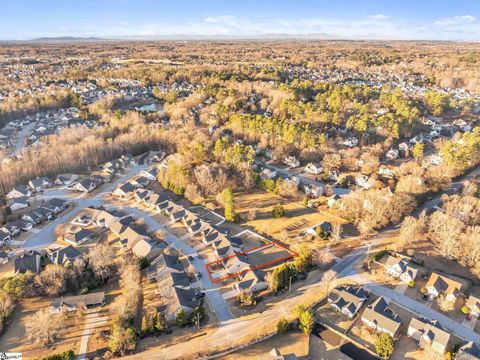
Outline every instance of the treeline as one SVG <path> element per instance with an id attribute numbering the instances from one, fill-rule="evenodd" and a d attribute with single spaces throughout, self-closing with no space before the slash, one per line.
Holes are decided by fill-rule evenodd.
<path id="1" fill-rule="evenodd" d="M 123 154 L 128 153 L 135 155 L 150 150 L 158 149 L 164 138 L 162 129 L 156 124 L 145 124 L 142 116 L 135 112 L 129 112 L 118 118 L 113 115 L 106 116 L 101 119 L 105 124 L 105 128 L 95 129 L 90 129 L 83 127 L 78 127 L 61 130 L 58 135 L 52 135 L 45 138 L 45 143 L 35 148 L 26 149 L 22 154 L 22 159 L 3 162 L 0 166 L 0 190 L 3 195 L 9 191 L 18 183 L 25 183 L 38 176 L 49 176 L 53 177 L 61 173 L 89 171 L 101 163 L 117 158 Z"/>
<path id="2" fill-rule="evenodd" d="M 0 127 L 3 127 L 8 122 L 21 117 L 38 112 L 53 109 L 73 107 L 81 108 L 83 105 L 82 99 L 75 93 L 71 91 L 61 91 L 38 95 L 32 95 L 20 97 L 8 98 L 4 101 L 0 103 Z"/>

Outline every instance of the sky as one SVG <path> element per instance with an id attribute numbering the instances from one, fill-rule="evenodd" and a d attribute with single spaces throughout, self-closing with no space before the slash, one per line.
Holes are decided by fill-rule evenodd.
<path id="1" fill-rule="evenodd" d="M 24 40 L 41 37 L 60 37 L 65 36 L 84 37 L 150 39 L 170 37 L 176 38 L 205 36 L 213 38 L 246 37 L 257 37 L 288 34 L 294 36 L 314 34 L 319 37 L 348 39 L 449 40 L 480 40 L 480 0 L 316 0 L 162 0 L 0 0 L 0 40 Z"/>

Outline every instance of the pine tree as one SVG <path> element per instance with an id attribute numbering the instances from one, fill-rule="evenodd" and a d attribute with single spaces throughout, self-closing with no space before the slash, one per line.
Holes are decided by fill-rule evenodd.
<path id="1" fill-rule="evenodd" d="M 149 326 L 148 321 L 146 316 L 143 316 L 141 326 L 141 334 L 144 335 L 148 333 L 149 331 Z"/>

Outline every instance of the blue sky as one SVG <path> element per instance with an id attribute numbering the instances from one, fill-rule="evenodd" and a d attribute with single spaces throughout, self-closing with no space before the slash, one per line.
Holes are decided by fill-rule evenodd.
<path id="1" fill-rule="evenodd" d="M 445 40 L 480 40 L 480 0 L 333 0 L 325 1 L 295 0 L 156 0 L 0 0 L 0 39 L 28 39 L 38 37 L 66 36 L 120 38 L 152 38 L 189 36 L 232 37 L 246 37 L 270 34 L 288 34 L 292 35 L 323 34 L 337 38 L 360 39 L 422 39 Z"/>

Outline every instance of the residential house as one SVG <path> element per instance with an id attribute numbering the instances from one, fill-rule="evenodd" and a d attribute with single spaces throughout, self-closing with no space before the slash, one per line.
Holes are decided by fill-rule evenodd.
<path id="1" fill-rule="evenodd" d="M 163 253 L 157 257 L 153 260 L 147 269 L 147 279 L 150 281 L 156 281 L 160 275 L 167 274 L 173 272 L 179 273 L 180 272 L 184 272 L 184 268 L 180 262 L 178 256 L 170 255 Z"/>
<path id="2" fill-rule="evenodd" d="M 265 167 L 260 173 L 260 177 L 265 180 L 271 179 L 275 179 L 277 176 L 277 172 L 268 168 Z"/>
<path id="3" fill-rule="evenodd" d="M 71 221 L 71 224 L 79 226 L 89 226 L 91 225 L 93 220 L 91 215 L 87 214 L 82 214 L 78 216 Z"/>
<path id="4" fill-rule="evenodd" d="M 28 231 L 32 229 L 33 228 L 33 224 L 31 223 L 20 219 L 7 224 L 4 226 L 8 228 L 11 227 L 16 228 L 22 231 Z M 16 232 L 13 230 L 10 232 L 12 234 Z"/>
<path id="5" fill-rule="evenodd" d="M 305 194 L 310 198 L 317 198 L 323 194 L 323 187 L 315 185 L 305 185 L 304 188 Z"/>
<path id="6" fill-rule="evenodd" d="M 67 265 L 71 265 L 77 258 L 81 256 L 81 254 L 78 250 L 71 246 L 67 246 L 55 249 L 51 249 L 47 250 L 47 255 L 51 262 L 57 265 L 61 265 L 63 266 Z"/>
<path id="7" fill-rule="evenodd" d="M 379 297 L 375 302 L 365 308 L 361 318 L 362 322 L 367 326 L 379 332 L 384 332 L 395 338 L 396 335 L 401 325 L 401 320 L 399 316 L 390 308 L 389 308 L 387 303 L 383 297 Z"/>
<path id="8" fill-rule="evenodd" d="M 69 186 L 73 184 L 78 178 L 78 175 L 74 174 L 60 174 L 62 175 L 58 175 L 55 181 L 55 184 L 61 186 Z"/>
<path id="9" fill-rule="evenodd" d="M 285 158 L 284 159 L 284 164 L 291 168 L 295 168 L 299 166 L 300 164 L 299 160 L 294 156 L 289 156 Z"/>
<path id="10" fill-rule="evenodd" d="M 460 347 L 455 358 L 457 360 L 476 360 L 480 359 L 480 347 L 476 344 L 471 341 L 467 343 Z"/>
<path id="11" fill-rule="evenodd" d="M 110 228 L 111 225 L 116 222 L 127 217 L 129 217 L 129 214 L 121 210 L 113 209 L 114 210 L 97 209 L 99 212 L 94 222 L 97 227 L 102 228 Z"/>
<path id="12" fill-rule="evenodd" d="M 75 246 L 77 246 L 85 242 L 93 239 L 95 234 L 91 231 L 87 229 L 79 228 L 74 228 L 67 232 L 64 236 L 64 241 L 65 241 Z"/>
<path id="13" fill-rule="evenodd" d="M 140 258 L 145 258 L 150 261 L 154 259 L 162 253 L 167 246 L 166 242 L 157 242 L 150 240 L 141 239 L 132 247 L 132 251 L 134 255 Z"/>
<path id="14" fill-rule="evenodd" d="M 105 305 L 105 292 L 96 292 L 83 295 L 71 296 L 64 297 L 58 298 L 52 300 L 49 307 L 50 313 L 54 314 L 64 312 L 72 312 L 78 309 L 88 309 Z"/>
<path id="15" fill-rule="evenodd" d="M 398 159 L 399 155 L 399 150 L 393 149 L 389 149 L 391 150 L 388 150 L 385 156 L 386 156 L 386 159 L 391 160 L 393 160 Z"/>
<path id="16" fill-rule="evenodd" d="M 13 212 L 18 211 L 25 208 L 29 206 L 28 198 L 26 197 L 20 197 L 16 198 L 13 198 L 7 201 L 7 207 Z"/>
<path id="17" fill-rule="evenodd" d="M 33 252 L 24 253 L 19 257 L 16 258 L 14 264 L 14 270 L 15 274 L 24 273 L 30 271 L 34 273 L 40 273 L 41 258 L 41 254 L 35 251 L 31 251 Z"/>
<path id="18" fill-rule="evenodd" d="M 178 312 L 182 309 L 186 314 L 187 316 L 191 314 L 195 308 L 199 305 L 199 301 L 195 298 L 195 291 L 192 289 L 185 289 L 178 287 L 172 287 L 170 291 L 162 297 L 163 303 L 159 310 L 162 312 L 168 322 L 171 323 L 175 322 Z"/>
<path id="19" fill-rule="evenodd" d="M 328 297 L 328 301 L 332 309 L 345 315 L 350 318 L 354 317 L 360 309 L 363 304 L 368 297 L 368 292 L 361 287 L 347 286 L 340 286 L 331 292 Z"/>
<path id="20" fill-rule="evenodd" d="M 120 198 L 125 199 L 131 198 L 133 195 L 137 187 L 134 183 L 130 182 L 128 182 L 120 186 L 112 192 L 113 195 Z"/>
<path id="21" fill-rule="evenodd" d="M 145 172 L 143 174 L 144 177 L 151 181 L 155 181 L 157 179 L 158 171 L 156 167 L 152 167 L 152 168 Z"/>
<path id="22" fill-rule="evenodd" d="M 29 181 L 29 185 L 31 189 L 32 189 L 36 192 L 41 192 L 45 190 L 47 188 L 52 186 L 52 184 L 50 180 L 48 178 L 44 177 L 38 177 L 34 179 Z"/>
<path id="23" fill-rule="evenodd" d="M 24 185 L 16 185 L 13 190 L 12 190 L 7 194 L 6 195 L 6 199 L 8 200 L 16 198 L 23 198 L 21 197 L 27 198 L 31 196 L 32 194 L 31 189 Z"/>
<path id="24" fill-rule="evenodd" d="M 351 148 L 356 147 L 358 143 L 358 139 L 354 137 L 350 137 L 342 143 L 343 145 L 348 147 Z"/>
<path id="25" fill-rule="evenodd" d="M 50 210 L 55 214 L 57 214 L 65 210 L 69 205 L 68 201 L 62 199 L 56 198 L 52 198 L 48 200 L 43 202 L 42 201 L 41 207 Z"/>
<path id="26" fill-rule="evenodd" d="M 135 223 L 135 218 L 131 217 L 133 216 L 128 215 L 128 216 L 122 218 L 110 224 L 109 227 L 110 231 L 117 236 L 120 237 L 123 233 L 131 224 Z"/>
<path id="27" fill-rule="evenodd" d="M 318 175 L 322 173 L 323 172 L 323 168 L 320 163 L 309 163 L 305 166 L 304 171 L 305 173 L 314 175 Z"/>
<path id="28" fill-rule="evenodd" d="M 239 293 L 243 292 L 254 293 L 267 289 L 267 284 L 265 281 L 265 274 L 260 270 L 256 270 L 250 269 L 252 270 L 246 272 L 241 275 L 241 279 L 235 284 L 235 288 Z"/>
<path id="29" fill-rule="evenodd" d="M 470 294 L 470 295 L 466 301 L 465 305 L 468 309 L 471 316 L 478 317 L 480 316 L 480 295 L 472 294 Z"/>
<path id="30" fill-rule="evenodd" d="M 443 329 L 438 321 L 430 321 L 426 319 L 418 318 L 412 318 L 407 331 L 407 334 L 418 341 L 421 348 L 425 348 L 429 347 L 436 352 L 441 354 L 445 353 L 451 335 Z"/>
<path id="31" fill-rule="evenodd" d="M 389 275 L 395 278 L 398 278 L 404 282 L 408 283 L 415 280 L 418 272 L 418 269 L 404 258 L 400 258 L 393 256 L 389 255 L 385 263 L 385 272 Z"/>
<path id="32" fill-rule="evenodd" d="M 456 281 L 444 276 L 440 275 L 437 273 L 433 272 L 425 286 L 427 293 L 431 299 L 437 298 L 440 294 L 444 294 L 447 300 L 451 301 L 455 301 L 460 291 L 462 284 Z"/>
<path id="33" fill-rule="evenodd" d="M 94 179 L 90 177 L 86 177 L 75 183 L 71 186 L 72 190 L 78 191 L 79 192 L 83 192 L 87 193 L 92 191 L 96 189 L 97 185 L 97 183 Z"/>
<path id="34" fill-rule="evenodd" d="M 7 229 L 0 229 L 0 244 L 3 245 L 7 243 L 11 240 L 11 237 L 9 232 L 5 231 Z"/>
<path id="35" fill-rule="evenodd" d="M 150 239 L 146 231 L 144 226 L 138 225 L 133 226 L 129 225 L 120 235 L 120 246 L 125 249 L 131 250 L 136 244 L 142 240 L 150 240 Z"/>

